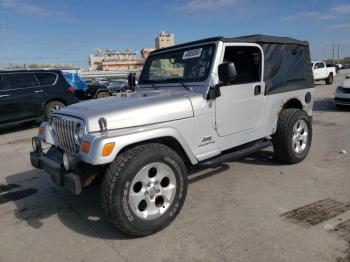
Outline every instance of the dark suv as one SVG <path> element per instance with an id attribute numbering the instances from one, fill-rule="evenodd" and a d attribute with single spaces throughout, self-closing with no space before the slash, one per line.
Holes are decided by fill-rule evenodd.
<path id="1" fill-rule="evenodd" d="M 0 126 L 17 123 L 35 120 L 44 117 L 47 119 L 53 111 L 74 103 L 78 102 L 77 98 L 74 95 L 75 88 L 70 86 L 70 85 L 63 76 L 61 71 L 57 70 L 23 70 L 19 71 L 0 71 Z"/>

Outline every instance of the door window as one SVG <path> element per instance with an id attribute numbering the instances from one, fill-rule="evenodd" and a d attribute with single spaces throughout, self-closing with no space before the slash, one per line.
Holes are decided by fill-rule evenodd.
<path id="1" fill-rule="evenodd" d="M 41 87 L 42 86 L 46 86 L 53 85 L 55 82 L 57 78 L 57 75 L 53 73 L 39 72 L 41 73 L 35 73 L 36 76 L 39 81 Z"/>
<path id="2" fill-rule="evenodd" d="M 39 85 L 36 80 L 33 74 L 31 73 L 18 73 L 14 74 L 10 74 L 8 75 L 13 89 L 19 89 L 35 87 Z"/>
<path id="3" fill-rule="evenodd" d="M 230 46 L 225 48 L 224 61 L 222 62 L 233 62 L 235 65 L 237 73 L 237 79 L 231 84 L 241 84 L 257 82 L 261 81 L 262 63 L 262 57 L 260 49 L 256 47 L 234 46 Z"/>

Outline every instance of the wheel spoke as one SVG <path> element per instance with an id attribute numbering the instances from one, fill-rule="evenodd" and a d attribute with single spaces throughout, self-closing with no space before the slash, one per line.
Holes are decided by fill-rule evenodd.
<path id="1" fill-rule="evenodd" d="M 133 192 L 133 191 L 132 187 L 130 190 L 129 197 L 130 204 L 132 204 L 134 208 L 138 210 L 138 205 L 139 205 L 141 201 L 145 199 L 145 192 L 146 191 L 142 190 L 141 191 L 137 193 Z"/>

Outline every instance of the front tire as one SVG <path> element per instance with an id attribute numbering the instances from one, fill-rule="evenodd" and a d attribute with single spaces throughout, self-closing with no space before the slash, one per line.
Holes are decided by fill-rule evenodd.
<path id="1" fill-rule="evenodd" d="M 149 143 L 132 148 L 120 154 L 108 168 L 102 182 L 101 195 L 102 205 L 111 222 L 123 232 L 128 235 L 139 237 L 150 235 L 161 230 L 167 226 L 173 221 L 180 211 L 184 203 L 187 191 L 187 171 L 184 163 L 179 155 L 173 150 L 165 145 L 154 143 Z"/>
<path id="2" fill-rule="evenodd" d="M 273 145 L 275 157 L 279 159 L 284 162 L 292 164 L 298 163 L 302 161 L 307 155 L 309 151 L 311 145 L 312 137 L 312 127 L 311 123 L 310 118 L 303 110 L 297 109 L 286 109 L 281 112 L 278 120 L 276 133 L 273 136 Z"/>
<path id="3" fill-rule="evenodd" d="M 332 73 L 330 74 L 329 75 L 326 79 L 327 80 L 325 80 L 327 85 L 331 85 L 333 82 L 333 74 Z"/>
<path id="4" fill-rule="evenodd" d="M 99 91 L 96 97 L 98 99 L 103 98 L 110 97 L 110 94 L 107 92 L 101 91 L 100 93 Z"/>

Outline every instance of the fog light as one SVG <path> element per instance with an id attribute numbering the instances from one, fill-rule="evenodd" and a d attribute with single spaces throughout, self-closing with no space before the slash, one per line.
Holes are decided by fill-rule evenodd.
<path id="1" fill-rule="evenodd" d="M 63 165 L 66 171 L 69 171 L 70 167 L 69 158 L 67 153 L 64 153 L 62 159 L 63 157 L 62 161 L 63 159 Z"/>
<path id="2" fill-rule="evenodd" d="M 64 168 L 67 172 L 75 169 L 77 165 L 77 159 L 72 155 L 68 153 L 64 152 L 62 158 L 63 166 Z"/>
<path id="3" fill-rule="evenodd" d="M 40 139 L 37 137 L 33 137 L 32 139 L 32 143 L 33 151 L 37 152 L 41 152 L 42 148 Z"/>

